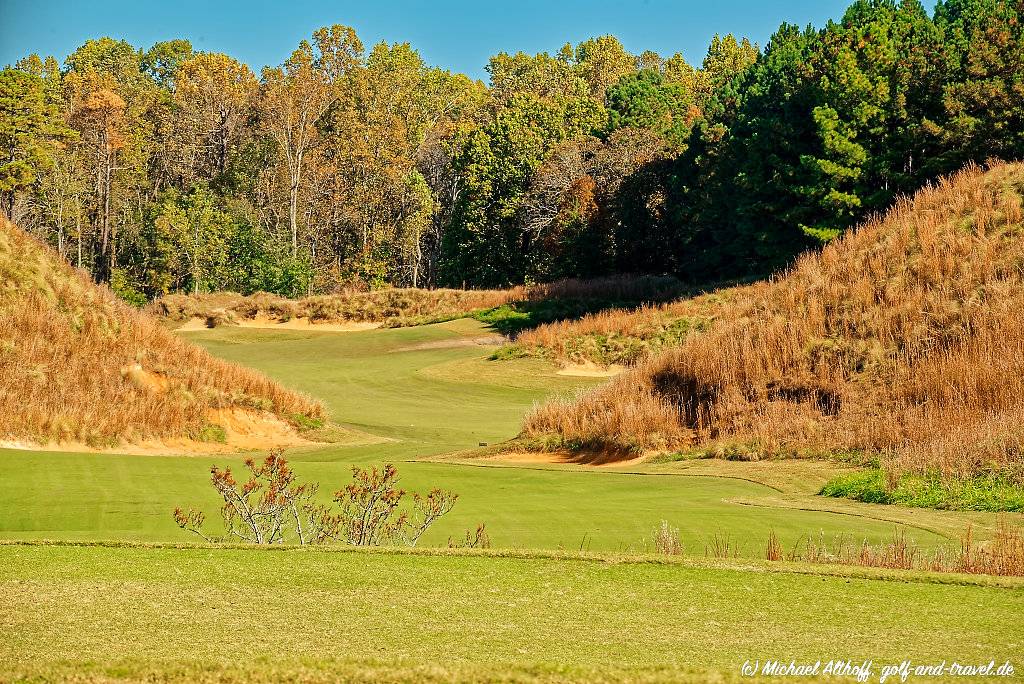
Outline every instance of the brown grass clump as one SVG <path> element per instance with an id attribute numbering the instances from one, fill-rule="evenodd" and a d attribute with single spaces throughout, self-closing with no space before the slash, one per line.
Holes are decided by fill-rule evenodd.
<path id="1" fill-rule="evenodd" d="M 92 446 L 107 446 L 122 441 L 175 438 L 216 439 L 224 435 L 209 418 L 216 409 L 271 413 L 291 423 L 323 420 L 322 406 L 294 392 L 286 390 L 259 373 L 217 360 L 202 350 L 174 336 L 152 320 L 120 302 L 107 288 L 97 286 L 23 231 L 5 221 L 0 224 L 0 364 L 0 436 L 1 440 L 39 443 L 80 441 Z"/>
<path id="2" fill-rule="evenodd" d="M 530 436 L 544 436 L 555 431 L 564 446 L 573 449 L 614 452 L 618 451 L 637 452 L 652 450 L 663 450 L 691 443 L 694 431 L 680 422 L 677 408 L 651 385 L 640 386 L 647 378 L 637 377 L 635 386 L 630 386 L 630 394 L 619 397 L 614 403 L 595 401 L 595 393 L 582 393 L 573 398 L 556 398 L 538 406 L 527 416 L 524 431 Z M 611 386 L 619 386 L 614 380 Z"/>
<path id="3" fill-rule="evenodd" d="M 353 289 L 295 300 L 267 293 L 258 293 L 248 296 L 232 293 L 188 294 L 171 294 L 158 299 L 149 306 L 148 313 L 171 322 L 183 322 L 195 318 L 202 319 L 211 327 L 243 320 L 265 318 L 283 323 L 300 317 L 314 323 L 366 322 L 380 323 L 387 327 L 414 325 L 453 319 L 506 304 L 554 299 L 597 299 L 613 301 L 661 301 L 677 294 L 683 288 L 677 279 L 669 277 L 639 277 L 618 276 L 591 280 L 564 280 L 553 283 L 489 290 L 395 288 L 367 291 Z"/>
<path id="4" fill-rule="evenodd" d="M 1000 519 L 995 536 L 987 543 L 978 544 L 973 538 L 972 530 L 970 526 L 961 537 L 960 553 L 951 564 L 957 572 L 1001 575 L 1024 576 L 1024 536 L 1020 528 L 1011 526 L 1005 519 Z"/>
<path id="5" fill-rule="evenodd" d="M 376 291 L 350 291 L 295 300 L 267 293 L 245 296 L 233 293 L 189 294 L 173 294 L 164 296 L 150 305 L 148 312 L 175 323 L 195 318 L 204 319 L 210 327 L 231 323 L 234 319 L 251 320 L 263 317 L 280 323 L 303 317 L 314 323 L 359 322 L 378 322 L 390 325 L 403 325 L 421 321 L 420 319 L 442 320 L 482 309 L 493 308 L 525 296 L 517 290 L 428 290 L 409 288 L 392 288 Z"/>
<path id="6" fill-rule="evenodd" d="M 998 473 L 1022 481 L 1021 419 L 1024 406 L 1024 165 L 995 163 L 987 170 L 970 167 L 898 203 L 883 217 L 870 221 L 816 253 L 805 254 L 784 276 L 748 288 L 717 312 L 715 325 L 573 402 L 543 405 L 526 419 L 524 431 L 531 436 L 556 434 L 570 443 L 626 450 L 692 447 L 755 457 L 851 450 L 882 454 L 888 466 L 899 470 L 940 471 L 950 474 Z"/>
<path id="7" fill-rule="evenodd" d="M 904 531 L 896 530 L 891 541 L 874 546 L 865 541 L 857 545 L 847 538 L 841 537 L 828 544 L 820 533 L 817 538 L 810 536 L 800 540 L 789 553 L 784 553 L 774 533 L 770 535 L 765 558 L 770 561 L 782 560 L 909 570 L 913 569 L 1004 576 L 1024 576 L 1024 537 L 1020 528 L 1012 525 L 1005 519 L 1000 518 L 994 538 L 981 544 L 974 540 L 972 528 L 968 527 L 960 537 L 960 549 L 951 551 L 942 547 L 928 554 L 908 539 Z"/>

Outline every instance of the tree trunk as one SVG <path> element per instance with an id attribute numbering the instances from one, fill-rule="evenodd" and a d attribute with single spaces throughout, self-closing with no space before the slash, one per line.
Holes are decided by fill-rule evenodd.
<path id="1" fill-rule="evenodd" d="M 110 215 L 110 203 L 112 168 L 112 154 L 109 148 L 105 151 L 102 169 L 100 206 L 101 216 L 101 261 L 99 279 L 104 282 L 109 282 L 115 265 L 114 250 L 113 244 L 114 238 L 111 232 Z"/>
<path id="2" fill-rule="evenodd" d="M 298 239 L 297 212 L 299 181 L 298 173 L 293 173 L 290 186 L 289 205 L 289 222 L 291 234 L 292 252 L 292 257 L 296 259 L 298 252 Z"/>

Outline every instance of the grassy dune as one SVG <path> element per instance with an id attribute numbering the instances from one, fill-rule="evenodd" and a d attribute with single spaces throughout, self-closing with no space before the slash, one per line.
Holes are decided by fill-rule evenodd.
<path id="1" fill-rule="evenodd" d="M 50 250 L 11 224 L 0 220 L 0 387 L 0 439 L 41 443 L 75 441 L 97 447 L 141 440 L 179 438 L 202 440 L 224 439 L 225 417 L 235 411 L 273 415 L 275 421 L 296 425 L 319 422 L 324 416 L 319 403 L 294 391 L 287 390 L 257 372 L 219 360 L 175 336 L 118 300 L 108 289 L 94 285 Z"/>
<path id="2" fill-rule="evenodd" d="M 720 289 L 715 292 L 655 305 L 647 305 L 635 308 L 613 309 L 590 313 L 577 319 L 554 321 L 524 331 L 499 355 L 512 356 L 524 354 L 547 357 L 564 364 L 634 365 L 669 348 L 680 345 L 690 334 L 700 334 L 710 327 L 721 310 L 750 292 L 752 288 L 742 286 Z"/>
<path id="3" fill-rule="evenodd" d="M 937 477 L 951 480 L 990 477 L 1011 488 L 1024 486 L 1024 417 L 1024 240 L 1024 164 L 997 164 L 986 170 L 969 168 L 898 204 L 887 214 L 834 241 L 820 253 L 805 254 L 789 272 L 775 280 L 753 286 L 716 310 L 714 324 L 582 398 L 550 402 L 527 418 L 524 431 L 531 436 L 555 435 L 566 446 L 629 452 L 648 449 L 687 450 L 747 459 L 844 453 L 879 459 L 890 488 L 906 477 Z"/>
<path id="4" fill-rule="evenodd" d="M 487 316 L 499 308 L 498 317 L 522 317 L 533 323 L 615 306 L 665 301 L 681 294 L 685 287 L 674 277 L 618 276 L 588 280 L 568 279 L 552 283 L 488 290 L 395 288 L 367 291 L 345 291 L 335 294 L 292 299 L 266 293 L 258 293 L 247 296 L 228 292 L 204 294 L 173 294 L 162 297 L 147 307 L 147 313 L 173 324 L 201 318 L 210 327 L 260 319 L 284 323 L 297 318 L 316 323 L 368 322 L 380 324 L 385 327 L 402 327 L 440 322 L 473 315 Z"/>
<path id="5" fill-rule="evenodd" d="M 681 682 L 740 681 L 740 667 L 746 660 L 844 658 L 874 661 L 872 681 L 877 681 L 882 666 L 909 659 L 916 664 L 955 660 L 974 663 L 1017 661 L 1024 645 L 1018 625 L 1024 594 L 1016 580 L 985 580 L 795 566 L 788 572 L 767 571 L 761 563 L 637 561 L 517 556 L 342 552 L 0 545 L 0 663 L 1 679 L 61 680 L 73 674 L 77 681 L 156 678 L 162 681 L 593 681 Z"/>

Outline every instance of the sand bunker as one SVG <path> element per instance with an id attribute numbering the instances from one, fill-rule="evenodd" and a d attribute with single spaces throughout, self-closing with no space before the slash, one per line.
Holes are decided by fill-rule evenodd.
<path id="1" fill-rule="evenodd" d="M 496 346 L 504 344 L 509 341 L 506 337 L 497 335 L 469 338 L 464 337 L 427 342 L 406 346 L 393 350 L 395 352 L 417 351 L 422 350 L 457 348 L 479 346 Z"/>
<path id="2" fill-rule="evenodd" d="M 210 411 L 207 418 L 210 423 L 222 427 L 225 432 L 227 445 L 240 449 L 260 449 L 306 445 L 313 444 L 298 433 L 293 426 L 271 413 L 263 411 L 255 411 L 234 407 L 223 409 L 215 409 Z"/>
<path id="3" fill-rule="evenodd" d="M 589 361 L 586 362 L 566 365 L 556 372 L 559 375 L 581 377 L 611 377 L 619 374 L 626 370 L 624 366 L 613 364 L 607 367 L 604 367 Z"/>
<path id="4" fill-rule="evenodd" d="M 64 452 L 129 454 L 138 455 L 191 455 L 228 454 L 242 451 L 303 446 L 313 446 L 318 444 L 301 436 L 294 427 L 269 412 L 234 407 L 210 410 L 207 421 L 224 429 L 225 442 L 208 442 L 185 438 L 150 439 L 101 448 L 75 441 L 41 444 L 23 440 L 0 440 L 0 448 Z"/>
<path id="5" fill-rule="evenodd" d="M 314 322 L 307 318 L 294 318 L 287 321 L 281 321 L 265 316 L 259 316 L 253 319 L 237 319 L 216 327 L 232 327 L 285 330 L 307 330 L 337 332 L 347 332 L 368 330 L 379 328 L 381 324 L 377 322 L 354 321 L 338 322 Z M 175 329 L 179 331 L 188 331 L 207 330 L 212 329 L 207 324 L 207 319 L 194 317 Z"/>
<path id="6" fill-rule="evenodd" d="M 121 368 L 121 375 L 124 379 L 140 388 L 157 394 L 161 394 L 167 391 L 170 383 L 168 378 L 161 374 L 145 370 L 139 363 L 134 363 Z"/>
<path id="7" fill-rule="evenodd" d="M 566 452 L 506 452 L 487 457 L 485 460 L 521 465 L 534 464 L 553 464 L 586 465 L 596 467 L 616 467 L 636 465 L 643 462 L 647 458 L 643 455 L 623 458 L 621 454 L 589 454 L 583 453 L 577 454 Z"/>

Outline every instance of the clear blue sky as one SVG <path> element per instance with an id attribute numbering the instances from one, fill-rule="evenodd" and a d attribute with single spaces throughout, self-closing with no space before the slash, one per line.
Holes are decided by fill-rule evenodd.
<path id="1" fill-rule="evenodd" d="M 759 0 L 619 0 L 413 0 L 389 2 L 385 0 L 336 1 L 286 0 L 276 2 L 227 0 L 0 0 L 0 65 L 10 64 L 28 53 L 53 54 L 61 61 L 86 39 L 109 35 L 142 47 L 171 38 L 188 38 L 197 50 L 226 52 L 258 70 L 266 64 L 280 64 L 302 39 L 321 26 L 340 22 L 354 27 L 367 47 L 381 40 L 412 43 L 429 63 L 483 79 L 488 57 L 500 51 L 555 52 L 563 43 L 613 33 L 634 53 L 649 49 L 668 55 L 680 50 L 691 63 L 700 63 L 712 34 L 729 32 L 750 37 L 762 45 L 782 21 L 820 26 L 829 18 L 840 17 L 849 0 L 789 0 L 781 4 Z"/>

